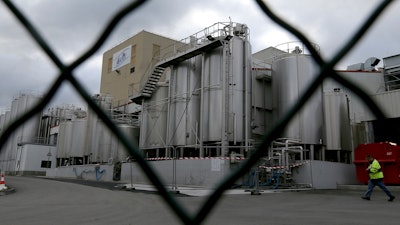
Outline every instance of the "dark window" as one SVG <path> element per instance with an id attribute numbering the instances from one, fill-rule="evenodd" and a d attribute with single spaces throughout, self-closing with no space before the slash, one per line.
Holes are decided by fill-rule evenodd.
<path id="1" fill-rule="evenodd" d="M 41 161 L 41 168 L 51 168 L 51 161 Z"/>
<path id="2" fill-rule="evenodd" d="M 135 67 L 131 67 L 133 68 L 130 68 L 130 73 L 134 73 L 135 71 Z"/>

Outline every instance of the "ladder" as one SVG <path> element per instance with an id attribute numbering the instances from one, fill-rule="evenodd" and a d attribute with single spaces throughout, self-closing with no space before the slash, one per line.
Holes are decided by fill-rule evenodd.
<path id="1" fill-rule="evenodd" d="M 224 41 L 227 41 L 222 38 L 218 38 L 214 40 L 199 46 L 196 46 L 184 52 L 179 53 L 172 57 L 165 60 L 161 61 L 155 65 L 148 76 L 146 82 L 141 90 L 137 96 L 132 96 L 131 99 L 134 103 L 141 104 L 141 100 L 144 98 L 150 98 L 155 90 L 158 82 L 166 68 L 172 65 L 175 65 L 186 60 L 208 51 L 216 48 L 222 46 Z"/>

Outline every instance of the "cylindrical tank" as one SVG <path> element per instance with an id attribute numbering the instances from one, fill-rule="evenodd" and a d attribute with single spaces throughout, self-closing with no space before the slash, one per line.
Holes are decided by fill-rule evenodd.
<path id="1" fill-rule="evenodd" d="M 86 147 L 84 150 L 83 154 L 90 157 L 90 162 L 107 162 L 110 157 L 111 145 L 111 135 L 108 128 L 104 124 L 93 110 L 89 109 L 88 114 Z M 98 94 L 93 96 L 92 95 L 92 100 L 96 102 L 109 116 L 112 116 L 112 103 L 113 97 L 107 94 Z"/>
<path id="2" fill-rule="evenodd" d="M 111 157 L 112 141 L 112 137 L 113 135 L 109 130 L 104 124 L 103 122 L 99 120 L 98 123 L 100 123 L 102 128 L 104 129 L 99 130 L 99 135 L 97 136 L 98 140 L 97 139 L 98 145 L 98 156 L 97 161 L 100 162 L 108 162 L 112 156 Z"/>
<path id="3" fill-rule="evenodd" d="M 40 115 L 34 115 L 22 126 L 21 139 L 22 142 L 33 142 L 37 140 L 35 140 L 38 136 L 38 132 L 40 121 Z M 19 116 L 25 113 L 33 107 L 39 101 L 41 97 L 30 95 L 24 94 L 19 97 L 18 112 Z"/>
<path id="4" fill-rule="evenodd" d="M 272 81 L 274 118 L 279 119 L 283 117 L 303 93 L 317 74 L 316 66 L 309 55 L 297 54 L 291 54 L 286 57 L 277 60 L 272 63 Z M 320 86 L 314 93 L 308 101 L 292 120 L 286 128 L 282 136 L 284 138 L 296 139 L 301 141 L 306 144 L 319 144 L 322 137 L 323 118 L 322 101 L 322 92 Z"/>
<path id="5" fill-rule="evenodd" d="M 57 143 L 57 158 L 66 158 L 70 157 L 69 150 L 70 152 L 72 141 L 72 121 L 66 121 L 59 124 L 59 131 Z"/>
<path id="6" fill-rule="evenodd" d="M 11 151 L 12 147 L 12 136 L 5 144 L 2 150 L 1 154 L 3 162 L 1 166 L 2 170 L 8 170 L 8 165 L 9 155 Z M 4 130 L 10 124 L 11 112 L 12 111 L 7 111 L 4 116 L 5 116 L 4 121 Z"/>
<path id="7" fill-rule="evenodd" d="M 88 113 L 87 126 L 87 135 L 86 146 L 84 154 L 89 156 L 91 162 L 95 161 L 95 160 L 98 156 L 98 145 L 97 140 L 99 139 L 97 138 L 98 132 L 104 127 L 98 127 L 100 126 L 98 122 L 98 117 L 93 111 L 89 109 Z"/>
<path id="8" fill-rule="evenodd" d="M 5 125 L 6 116 L 5 113 L 1 115 L 0 116 L 0 137 L 2 133 L 5 129 L 6 128 Z M 0 149 L 0 162 L 3 162 L 0 164 L 4 164 L 6 158 L 5 156 L 6 148 L 7 144 L 3 145 L 3 148 Z M 0 168 L 2 170 L 4 170 L 3 165 L 1 165 Z"/>
<path id="9" fill-rule="evenodd" d="M 150 99 L 143 106 L 143 110 L 141 115 L 140 138 L 140 148 L 160 148 L 165 147 L 166 140 L 167 124 L 168 100 L 168 93 L 169 85 L 166 83 L 160 84 L 159 82 L 157 89 Z"/>
<path id="10" fill-rule="evenodd" d="M 38 135 L 39 123 L 40 119 L 40 115 L 34 115 L 27 121 L 22 125 L 15 130 L 10 137 L 6 149 L 7 155 L 6 157 L 9 163 L 7 167 L 7 171 L 15 171 L 16 163 L 17 148 L 18 144 L 25 143 L 30 143 L 35 142 Z M 13 99 L 11 109 L 10 116 L 6 126 L 15 121 L 19 117 L 31 109 L 41 98 L 41 97 L 37 95 L 21 93 L 18 97 Z"/>
<path id="11" fill-rule="evenodd" d="M 199 109 L 200 105 L 199 97 L 201 82 L 201 56 L 198 56 L 191 59 L 189 59 L 179 64 L 173 68 L 171 72 L 170 91 L 170 111 L 169 115 L 167 144 L 174 145 L 192 145 L 196 143 L 196 137 L 198 134 L 198 127 L 200 111 Z"/>
<path id="12" fill-rule="evenodd" d="M 205 143 L 209 141 L 218 142 L 226 138 L 229 142 L 241 141 L 245 140 L 246 126 L 250 126 L 250 122 L 248 118 L 251 104 L 250 91 L 251 84 L 250 61 L 250 45 L 248 41 L 235 36 L 229 41 L 224 41 L 223 46 L 204 54 L 203 80 L 202 85 L 203 94 L 202 107 L 202 139 Z"/>
<path id="13" fill-rule="evenodd" d="M 69 155 L 72 157 L 83 157 L 84 153 L 86 138 L 87 121 L 85 120 L 74 120 L 72 123 L 72 127 L 71 142 L 72 140 L 71 146 L 71 150 L 70 148 Z"/>
<path id="14" fill-rule="evenodd" d="M 1 114 L 0 117 L 0 135 L 2 133 L 5 128 L 5 114 Z"/>
<path id="15" fill-rule="evenodd" d="M 224 103 L 223 82 L 225 77 L 223 73 L 224 69 L 224 48 L 220 47 L 204 54 L 204 61 L 202 87 L 203 92 L 202 107 L 202 141 L 205 142 L 217 141 L 221 141 L 222 137 L 222 133 L 224 116 L 224 112 L 223 107 L 224 107 Z"/>
<path id="16" fill-rule="evenodd" d="M 249 42 L 235 36 L 231 41 L 232 48 L 231 65 L 230 75 L 227 81 L 227 94 L 229 97 L 229 110 L 228 114 L 229 118 L 227 123 L 229 141 L 238 142 L 244 141 L 245 137 L 245 127 L 250 125 L 250 121 L 246 121 L 246 117 L 250 115 L 250 110 L 251 102 L 249 102 L 251 94 L 250 87 L 251 89 L 250 61 L 247 60 L 250 58 L 250 51 Z"/>
<path id="17" fill-rule="evenodd" d="M 348 100 L 346 95 L 343 91 L 339 89 L 324 92 L 324 118 L 325 124 L 324 128 L 325 132 L 325 141 L 327 150 L 351 150 L 351 142 L 349 142 L 351 134 L 350 130 L 349 113 Z"/>
<path id="18" fill-rule="evenodd" d="M 111 158 L 112 156 L 113 162 L 126 161 L 127 157 L 130 155 L 129 153 L 116 136 L 113 136 Z M 125 134 L 127 138 L 135 143 L 138 143 L 139 132 L 139 128 L 132 126 L 124 124 L 121 124 L 117 127 Z"/>

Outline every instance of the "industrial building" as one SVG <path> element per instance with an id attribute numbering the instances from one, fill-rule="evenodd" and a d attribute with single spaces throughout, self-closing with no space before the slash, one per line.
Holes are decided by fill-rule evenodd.
<path id="1" fill-rule="evenodd" d="M 169 53 L 167 47 L 172 45 L 178 41 L 165 37 L 144 30 L 122 42 L 116 46 L 110 49 L 103 54 L 103 59 L 100 89 L 100 93 L 112 95 L 113 101 L 113 107 L 123 106 L 128 104 L 130 101 L 129 96 L 133 95 L 138 93 L 143 74 L 147 74 L 153 67 L 155 63 L 159 61 L 161 57 L 165 57 Z"/>
<path id="2" fill-rule="evenodd" d="M 250 39 L 250 28 L 244 24 L 231 22 L 220 22 L 178 41 L 145 31 L 141 32 L 104 53 L 100 93 L 92 97 L 134 142 L 138 143 L 140 151 L 167 184 L 176 184 L 211 186 L 217 183 L 244 160 L 258 145 L 274 123 L 284 115 L 318 74 L 318 68 L 302 44 L 297 42 L 287 43 L 252 53 Z M 352 91 L 330 79 L 325 80 L 303 108 L 295 116 L 280 137 L 271 144 L 260 161 L 248 175 L 238 182 L 239 185 L 250 186 L 260 179 L 264 185 L 285 185 L 306 184 L 315 188 L 333 188 L 338 184 L 356 183 L 353 151 L 358 144 L 388 141 L 398 143 L 400 108 L 397 103 L 399 97 L 400 55 L 383 58 L 383 68 L 375 68 L 380 60 L 374 57 L 367 57 L 365 62 L 355 64 L 337 72 L 357 85 L 373 98 L 388 115 L 388 120 L 377 121 L 360 99 Z M 37 119 L 37 137 L 47 140 L 46 144 L 53 147 L 44 154 L 43 162 L 52 161 L 51 166 L 45 167 L 48 176 L 61 176 L 97 179 L 100 171 L 105 174 L 104 179 L 116 179 L 147 182 L 146 177 L 115 138 L 93 112 L 71 109 L 51 110 Z M 0 153 L 2 171 L 16 171 L 21 162 L 11 148 Z M 12 117 L 1 115 L 1 127 L 5 127 Z M 69 112 L 69 117 L 60 112 Z"/>

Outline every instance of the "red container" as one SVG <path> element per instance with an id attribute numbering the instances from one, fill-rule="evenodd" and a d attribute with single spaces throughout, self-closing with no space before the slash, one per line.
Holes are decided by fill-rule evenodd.
<path id="1" fill-rule="evenodd" d="M 354 163 L 356 166 L 356 172 L 357 178 L 360 183 L 367 184 L 369 179 L 368 172 L 366 169 L 368 167 L 368 163 L 365 156 L 369 155 L 378 160 L 382 168 L 384 174 L 384 178 L 383 182 L 388 185 L 400 185 L 400 146 L 395 145 L 391 143 L 381 142 L 382 143 L 361 144 L 355 149 L 354 156 Z"/>

